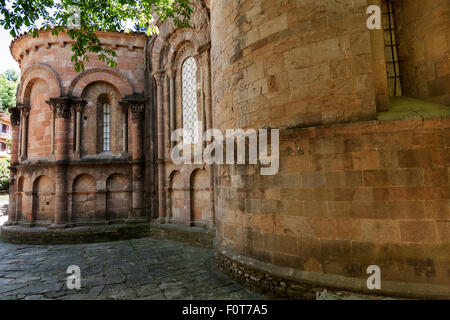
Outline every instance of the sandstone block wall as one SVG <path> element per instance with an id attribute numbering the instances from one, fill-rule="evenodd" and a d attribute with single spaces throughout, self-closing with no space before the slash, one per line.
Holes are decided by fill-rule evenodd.
<path id="1" fill-rule="evenodd" d="M 51 35 L 51 31 L 42 31 L 37 39 L 30 36 L 22 36 L 15 40 L 11 47 L 12 54 L 16 59 L 20 65 L 22 72 L 22 82 L 30 80 L 26 78 L 28 72 L 30 72 L 38 66 L 43 65 L 48 66 L 56 72 L 55 76 L 60 80 L 60 84 L 62 88 L 62 93 L 66 93 L 69 89 L 74 90 L 74 84 L 79 80 L 83 80 L 85 85 L 90 82 L 85 80 L 75 70 L 70 58 L 72 56 L 71 45 L 74 42 L 68 36 L 62 33 L 57 36 Z M 114 48 L 118 56 L 117 60 L 118 66 L 115 70 L 120 70 L 119 72 L 130 81 L 135 92 L 144 92 L 144 71 L 142 67 L 144 63 L 144 59 L 145 35 L 139 34 L 127 34 L 108 32 L 100 32 L 99 35 L 102 44 L 107 47 Z M 99 61 L 96 55 L 90 54 L 90 61 L 85 63 L 86 70 L 96 67 L 105 68 L 103 62 Z M 23 95 L 24 86 L 19 92 Z"/>
<path id="2" fill-rule="evenodd" d="M 268 1 L 254 0 L 252 1 L 217 1 L 213 4 L 211 13 L 212 29 L 212 76 L 215 122 L 217 128 L 279 127 L 306 126 L 352 120 L 375 118 L 376 109 L 370 33 L 366 26 L 366 17 L 367 1 Z"/>
<path id="3" fill-rule="evenodd" d="M 450 106 L 450 4 L 445 0 L 424 1 L 412 0 L 410 1 L 393 1 L 398 28 L 396 32 L 399 44 L 400 67 L 402 86 L 405 95 L 428 100 Z"/>
<path id="4" fill-rule="evenodd" d="M 141 34 L 126 34 L 107 32 L 98 32 L 101 44 L 116 49 L 118 68 L 108 68 L 92 54 L 84 72 L 77 73 L 70 61 L 72 40 L 66 35 L 53 36 L 50 31 L 42 31 L 37 39 L 27 35 L 15 39 L 11 46 L 11 52 L 19 63 L 22 71 L 17 97 L 18 107 L 14 111 L 20 119 L 14 123 L 20 133 L 13 138 L 14 166 L 10 191 L 11 205 L 9 224 L 28 226 L 40 225 L 61 228 L 82 225 L 106 225 L 112 223 L 122 223 L 132 219 L 145 222 L 149 215 L 143 202 L 144 182 L 143 134 L 142 124 L 145 114 L 145 68 L 144 64 L 146 36 Z M 103 104 L 110 105 L 110 150 L 104 150 Z"/>
<path id="5" fill-rule="evenodd" d="M 171 21 L 159 22 L 160 35 L 152 40 L 149 47 L 149 54 L 150 68 L 155 87 L 154 93 L 156 114 L 154 122 L 156 126 L 155 143 L 158 147 L 156 172 L 158 183 L 158 193 L 153 195 L 159 211 L 158 217 L 160 221 L 211 227 L 214 223 L 214 176 L 213 167 L 201 164 L 187 164 L 175 165 L 171 158 L 171 148 L 177 144 L 171 141 L 171 135 L 175 130 L 184 128 L 183 118 L 184 114 L 183 89 L 183 65 L 187 58 L 195 58 L 197 73 L 191 77 L 194 81 L 197 101 L 193 119 L 201 122 L 199 129 L 202 133 L 206 130 L 213 127 L 212 118 L 210 49 L 211 45 L 210 32 L 210 17 L 208 5 L 203 1 L 196 0 L 191 2 L 195 10 L 191 18 L 191 28 L 177 29 Z"/>
<path id="6" fill-rule="evenodd" d="M 385 43 L 367 30 L 366 24 L 368 1 L 286 1 L 252 0 L 248 1 L 216 1 L 211 4 L 212 38 L 212 71 L 214 126 L 223 130 L 233 128 L 280 128 L 280 172 L 273 176 L 261 176 L 256 166 L 217 166 L 216 217 L 219 262 L 234 256 L 237 264 L 250 263 L 252 268 L 265 263 L 269 266 L 263 273 L 281 272 L 278 267 L 286 268 L 282 277 L 319 284 L 350 288 L 356 282 L 365 282 L 367 266 L 375 264 L 381 266 L 383 281 L 403 284 L 387 286 L 390 293 L 404 294 L 413 290 L 419 296 L 438 292 L 447 296 L 450 279 L 448 275 L 449 256 L 449 122 L 447 118 L 427 120 L 417 119 L 384 122 L 372 121 L 376 113 L 376 102 L 385 105 L 386 99 L 375 99 L 386 90 L 380 69 L 374 70 L 382 58 Z M 418 31 L 417 38 L 427 39 L 428 29 L 422 23 L 420 28 L 408 28 L 408 34 Z M 432 20 L 435 40 L 445 37 L 444 27 Z M 421 11 L 407 2 L 397 1 L 411 12 Z M 448 11 L 441 7 L 435 14 L 445 15 Z M 412 72 L 413 67 L 409 66 L 402 72 Z M 424 79 L 415 74 L 418 83 Z"/>
<path id="7" fill-rule="evenodd" d="M 259 176 L 251 166 L 220 166 L 217 190 L 217 226 L 219 243 L 233 252 L 275 265 L 318 273 L 366 278 L 365 269 L 374 264 L 381 267 L 383 280 L 442 285 L 450 284 L 448 274 L 449 256 L 450 186 L 449 177 L 450 119 L 414 120 L 370 122 L 282 131 L 280 141 L 280 173 L 274 176 Z"/>
<path id="8" fill-rule="evenodd" d="M 67 215 L 67 226 L 76 226 L 115 223 L 124 223 L 129 217 L 132 209 L 130 180 L 131 172 L 130 166 L 125 163 L 110 164 L 106 166 L 73 164 L 67 168 L 66 177 L 67 191 L 65 196 L 67 200 L 65 211 Z M 55 222 L 55 193 L 57 174 L 53 164 L 42 164 L 38 166 L 28 165 L 18 165 L 17 170 L 18 184 L 13 195 L 18 205 L 14 213 L 17 222 L 22 225 L 41 226 L 49 226 Z"/>
<path id="9" fill-rule="evenodd" d="M 35 138 L 28 140 L 28 156 L 31 158 L 36 158 L 38 159 L 47 158 L 51 152 L 51 121 L 52 119 L 50 115 L 51 113 L 49 106 L 44 102 L 50 98 L 49 87 L 45 80 L 37 79 L 36 80 L 31 89 L 30 98 L 30 102 L 33 101 L 35 107 L 30 110 L 29 132 L 29 136 Z"/>
<path id="10" fill-rule="evenodd" d="M 387 293 L 448 296 L 450 255 L 449 171 L 450 119 L 412 119 L 376 122 L 376 110 L 387 110 L 388 96 L 382 33 L 370 32 L 366 27 L 366 6 L 380 1 L 257 0 L 209 1 L 195 0 L 191 28 L 176 29 L 171 21 L 158 22 L 161 34 L 150 39 L 136 34 L 101 33 L 101 41 L 118 52 L 118 68 L 106 68 L 92 57 L 85 72 L 76 74 L 70 61 L 70 39 L 44 32 L 37 40 L 24 35 L 14 42 L 11 49 L 22 68 L 21 86 L 18 93 L 21 121 L 15 127 L 12 150 L 16 150 L 10 203 L 11 223 L 26 225 L 94 225 L 157 218 L 159 222 L 207 226 L 217 224 L 218 266 L 252 273 L 255 284 L 261 276 L 270 279 L 276 270 L 275 287 L 282 286 L 284 277 L 293 280 L 355 289 L 354 282 L 364 283 L 368 265 L 380 265 Z M 182 64 L 190 56 L 196 60 L 197 118 L 204 125 L 199 129 L 280 128 L 280 172 L 273 176 L 262 176 L 257 166 L 185 164 L 175 165 L 170 158 L 172 132 L 183 127 Z M 448 95 L 448 35 L 448 7 L 444 0 L 435 0 L 436 6 L 415 1 L 395 1 L 400 48 L 402 80 L 406 94 L 444 103 Z M 101 155 L 102 131 L 98 125 L 99 103 L 106 94 L 113 107 L 111 153 Z M 51 110 L 43 103 L 47 98 L 66 96 L 86 99 L 86 105 L 81 114 L 65 114 L 66 99 L 57 99 L 58 112 L 54 128 Z M 81 101 L 69 99 L 77 110 Z M 285 291 L 300 286 L 293 281 Z M 31 240 L 22 229 L 17 235 Z M 14 240 L 14 231 L 7 230 L 6 235 Z M 270 266 L 255 271 L 258 264 Z M 80 126 L 81 122 L 81 147 L 78 138 Z M 239 264 L 232 260 L 239 254 Z M 126 104 L 118 102 L 128 96 Z"/>

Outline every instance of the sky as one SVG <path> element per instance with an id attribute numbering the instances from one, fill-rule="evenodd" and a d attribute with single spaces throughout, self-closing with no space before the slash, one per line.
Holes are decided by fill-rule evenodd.
<path id="1" fill-rule="evenodd" d="M 9 32 L 0 27 L 0 73 L 1 73 L 8 69 L 13 69 L 17 71 L 20 71 L 19 67 L 17 63 L 12 56 L 10 52 L 10 47 L 9 49 L 10 44 L 13 39 L 10 35 Z"/>

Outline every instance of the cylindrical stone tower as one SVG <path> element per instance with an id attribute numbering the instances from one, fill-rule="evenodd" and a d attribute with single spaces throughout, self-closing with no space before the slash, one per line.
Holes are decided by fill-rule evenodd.
<path id="1" fill-rule="evenodd" d="M 384 50 L 383 43 L 378 47 L 366 25 L 368 1 L 224 1 L 216 0 L 211 2 L 212 42 L 212 88 L 214 127 L 223 130 L 241 128 L 280 128 L 280 169 L 277 175 L 262 176 L 258 166 L 218 165 L 216 193 L 217 261 L 219 267 L 252 287 L 274 295 L 292 298 L 314 298 L 317 288 L 337 288 L 377 294 L 444 297 L 450 296 L 449 189 L 448 158 L 450 118 L 377 121 L 376 107 L 377 95 L 374 62 Z M 367 270 L 373 264 L 381 269 L 381 290 L 369 290 Z"/>
<path id="2" fill-rule="evenodd" d="M 117 68 L 106 67 L 95 55 L 91 56 L 84 72 L 77 73 L 70 59 L 73 40 L 63 33 L 56 36 L 49 31 L 42 31 L 37 38 L 27 35 L 20 36 L 11 44 L 11 51 L 21 68 L 21 81 L 17 96 L 18 106 L 11 109 L 13 121 L 12 160 L 13 183 L 10 189 L 10 214 L 7 226 L 2 229 L 2 240 L 13 242 L 38 243 L 87 242 L 142 236 L 148 233 L 150 213 L 144 206 L 144 187 L 145 165 L 142 124 L 145 120 L 147 97 L 145 90 L 145 44 L 148 38 L 143 34 L 129 34 L 109 32 L 97 32 L 102 46 L 113 48 L 117 54 Z"/>

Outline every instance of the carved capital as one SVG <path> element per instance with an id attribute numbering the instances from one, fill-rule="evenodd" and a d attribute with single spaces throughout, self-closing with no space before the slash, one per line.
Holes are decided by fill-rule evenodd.
<path id="1" fill-rule="evenodd" d="M 20 104 L 18 106 L 19 111 L 20 110 L 22 117 L 23 117 L 27 118 L 29 115 L 31 107 L 26 105 Z"/>
<path id="2" fill-rule="evenodd" d="M 146 100 L 144 99 L 140 99 L 138 100 L 125 100 L 120 102 L 120 103 L 124 109 L 124 110 L 128 110 L 131 114 L 131 120 L 136 121 L 143 120 L 145 116 L 145 104 Z"/>
<path id="3" fill-rule="evenodd" d="M 152 73 L 154 79 L 157 86 L 157 87 L 161 87 L 163 83 L 163 80 L 165 76 L 166 70 L 162 69 L 161 69 Z"/>
<path id="4" fill-rule="evenodd" d="M 145 103 L 143 102 L 131 102 L 129 107 L 131 114 L 131 119 L 134 120 L 143 120 L 145 116 Z"/>
<path id="5" fill-rule="evenodd" d="M 72 106 L 75 112 L 79 112 L 81 113 L 86 105 L 87 105 L 87 101 L 82 99 L 76 99 L 72 100 Z"/>
<path id="6" fill-rule="evenodd" d="M 176 74 L 176 70 L 174 69 L 168 69 L 166 73 L 169 79 L 174 79 Z"/>
<path id="7" fill-rule="evenodd" d="M 17 107 L 14 107 L 8 108 L 8 110 L 10 114 L 11 125 L 14 126 L 19 126 L 20 124 L 20 109 L 18 108 L 19 104 Z"/>
<path id="8" fill-rule="evenodd" d="M 47 105 L 48 103 L 53 112 L 55 112 L 57 118 L 70 118 L 71 114 L 71 100 L 67 97 L 54 97 L 46 101 Z"/>

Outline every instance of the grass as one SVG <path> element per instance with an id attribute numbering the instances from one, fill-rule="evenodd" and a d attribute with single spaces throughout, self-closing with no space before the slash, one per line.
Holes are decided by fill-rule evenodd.
<path id="1" fill-rule="evenodd" d="M 378 120 L 398 120 L 407 118 L 418 117 L 428 118 L 441 117 L 445 117 L 450 116 L 450 107 L 434 103 L 412 98 L 406 97 L 390 97 L 390 110 L 387 112 L 378 112 Z"/>

